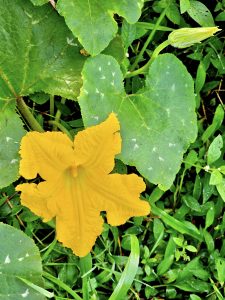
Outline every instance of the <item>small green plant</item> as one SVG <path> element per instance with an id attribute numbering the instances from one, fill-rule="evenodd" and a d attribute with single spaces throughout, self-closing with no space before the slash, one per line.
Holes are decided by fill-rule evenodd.
<path id="1" fill-rule="evenodd" d="M 181 258 L 186 261 L 190 261 L 190 256 L 188 256 L 187 251 L 195 253 L 197 251 L 196 247 L 187 244 L 187 241 L 185 241 L 183 236 L 179 236 L 181 237 L 174 237 L 173 239 L 175 243 L 176 244 L 178 249 L 176 249 L 175 253 L 175 257 L 176 261 L 179 261 L 180 259 Z"/>

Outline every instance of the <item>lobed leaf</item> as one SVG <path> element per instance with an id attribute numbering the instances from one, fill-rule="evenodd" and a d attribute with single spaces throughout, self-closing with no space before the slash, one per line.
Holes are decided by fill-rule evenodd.
<path id="1" fill-rule="evenodd" d="M 126 95 L 123 84 L 123 77 L 118 64 L 112 57 L 101 55 L 97 57 L 88 59 L 82 72 L 83 80 L 83 85 L 79 99 L 84 123 L 87 127 L 99 123 L 112 111 L 116 113 L 120 121 L 121 127 L 122 143 L 122 153 L 117 157 L 127 164 L 135 166 L 141 174 L 151 182 L 155 184 L 159 184 L 165 188 L 169 188 L 173 181 L 182 161 L 183 154 L 187 149 L 190 143 L 194 141 L 197 133 L 193 81 L 186 69 L 178 59 L 173 54 L 165 54 L 159 56 L 153 63 L 150 68 L 146 78 L 146 88 L 134 95 Z"/>
<path id="2" fill-rule="evenodd" d="M 109 43 L 116 34 L 118 29 L 117 24 L 113 17 L 114 13 L 116 13 L 126 19 L 130 23 L 136 23 L 141 14 L 141 9 L 144 3 L 144 0 L 113 0 L 109 1 L 101 0 L 85 0 L 81 1 L 77 0 L 59 0 L 57 3 L 57 9 L 61 15 L 65 17 L 65 20 L 68 26 L 84 47 L 91 55 L 97 55 L 108 46 Z"/>
<path id="3" fill-rule="evenodd" d="M 51 94 L 58 95 L 72 99 L 75 99 L 79 92 L 81 81 L 80 73 L 86 58 L 80 54 L 80 46 L 65 24 L 63 19 L 53 10 L 51 6 L 45 5 L 41 7 L 34 7 L 29 1 L 17 0 L 12 0 L 6 1 L 0 0 L 1 13 L 0 16 L 0 83 L 0 107 L 7 101 L 39 91 L 44 91 Z"/>
<path id="4" fill-rule="evenodd" d="M 43 287 L 41 258 L 38 249 L 32 240 L 22 232 L 6 224 L 0 223 L 0 240 L 2 241 L 0 251 L 0 299 L 15 300 L 26 299 L 39 300 L 43 300 L 46 298 L 39 292 L 37 292 L 37 286 Z M 29 282 L 36 286 L 36 289 L 30 288 L 24 281 Z M 40 292 L 44 290 L 39 288 Z M 23 282 L 20 278 L 24 279 Z M 16 246 L 16 252 L 15 249 L 15 244 Z"/>
<path id="5" fill-rule="evenodd" d="M 0 188 L 6 187 L 18 178 L 19 174 L 18 175 L 19 165 L 19 154 L 18 154 L 20 142 L 21 139 L 25 133 L 25 131 L 23 128 L 23 124 L 21 120 L 17 114 L 11 109 L 8 107 L 5 109 L 0 110 Z"/>

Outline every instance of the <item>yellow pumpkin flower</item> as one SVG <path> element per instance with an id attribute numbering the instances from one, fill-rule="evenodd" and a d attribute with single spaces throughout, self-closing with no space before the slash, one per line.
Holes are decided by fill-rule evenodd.
<path id="1" fill-rule="evenodd" d="M 147 215 L 151 211 L 148 203 L 139 199 L 140 193 L 146 188 L 143 179 L 134 174 L 127 175 L 109 174 L 114 167 L 114 156 L 121 152 L 121 139 L 119 131 L 120 126 L 116 117 L 112 112 L 107 120 L 98 125 L 86 129 L 78 133 L 73 142 L 64 133 L 58 132 L 30 132 L 22 138 L 20 153 L 21 157 L 20 168 L 20 174 L 27 179 L 34 179 L 39 174 L 43 181 L 38 184 L 32 183 L 25 183 L 17 186 L 16 190 L 21 192 L 21 202 L 37 215 L 48 221 L 55 217 L 57 238 L 67 247 L 71 248 L 75 254 L 82 257 L 89 253 L 97 237 L 101 234 L 103 222 L 100 212 L 106 211 L 108 223 L 115 226 L 125 223 L 130 217 Z"/>

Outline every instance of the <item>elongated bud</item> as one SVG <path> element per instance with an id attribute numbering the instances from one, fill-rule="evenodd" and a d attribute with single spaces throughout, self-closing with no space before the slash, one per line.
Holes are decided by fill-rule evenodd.
<path id="1" fill-rule="evenodd" d="M 221 30 L 216 27 L 199 27 L 197 28 L 183 28 L 175 30 L 169 34 L 168 38 L 168 42 L 174 47 L 181 48 L 183 48 L 191 46 L 196 43 L 200 43 L 203 40 L 212 36 L 217 32 Z"/>

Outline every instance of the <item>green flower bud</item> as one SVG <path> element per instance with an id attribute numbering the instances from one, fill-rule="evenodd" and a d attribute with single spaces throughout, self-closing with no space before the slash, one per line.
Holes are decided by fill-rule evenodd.
<path id="1" fill-rule="evenodd" d="M 212 36 L 217 32 L 221 30 L 216 27 L 199 27 L 197 28 L 183 28 L 175 30 L 169 34 L 168 39 L 169 44 L 175 47 L 179 48 L 183 48 L 191 46 L 196 43 L 200 43 L 203 40 Z"/>

